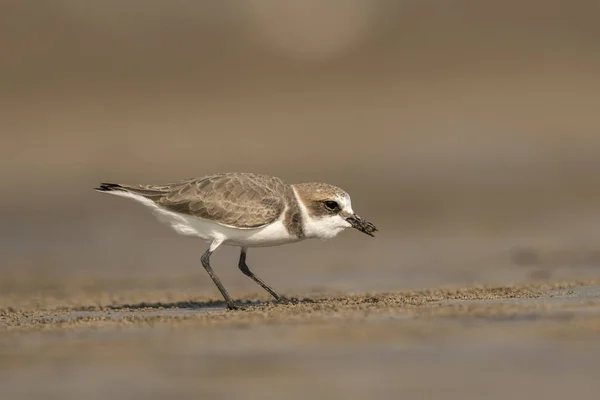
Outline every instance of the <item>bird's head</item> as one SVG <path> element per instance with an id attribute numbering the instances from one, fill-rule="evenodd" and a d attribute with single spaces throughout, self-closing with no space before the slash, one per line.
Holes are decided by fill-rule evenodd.
<path id="1" fill-rule="evenodd" d="M 321 238 L 325 239 L 333 237 L 346 228 L 352 227 L 368 235 L 373 237 L 377 229 L 375 225 L 363 219 L 355 213 L 352 208 L 350 196 L 343 190 L 335 186 L 323 183 L 304 183 L 292 185 L 297 196 L 304 216 L 304 230 L 307 237 Z"/>

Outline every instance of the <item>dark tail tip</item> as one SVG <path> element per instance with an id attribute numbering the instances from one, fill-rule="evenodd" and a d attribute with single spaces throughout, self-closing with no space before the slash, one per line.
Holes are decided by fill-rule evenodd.
<path id="1" fill-rule="evenodd" d="M 122 189 L 122 188 L 119 184 L 107 183 L 101 183 L 99 187 L 94 188 L 94 190 L 105 192 L 113 191 Z"/>

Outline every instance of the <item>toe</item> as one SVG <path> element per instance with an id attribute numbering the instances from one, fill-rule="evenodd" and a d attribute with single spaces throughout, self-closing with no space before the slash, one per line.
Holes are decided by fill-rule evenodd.
<path id="1" fill-rule="evenodd" d="M 296 304 L 300 301 L 298 299 L 294 298 L 289 298 L 282 296 L 277 300 L 278 303 L 283 304 Z"/>

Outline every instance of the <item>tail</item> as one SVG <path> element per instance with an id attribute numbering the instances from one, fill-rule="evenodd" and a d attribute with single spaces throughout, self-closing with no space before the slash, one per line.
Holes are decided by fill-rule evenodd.
<path id="1" fill-rule="evenodd" d="M 165 193 L 160 190 L 138 186 L 133 186 L 111 183 L 101 183 L 99 187 L 93 189 L 100 192 L 123 192 L 137 195 L 149 198 L 155 197 L 159 197 Z"/>

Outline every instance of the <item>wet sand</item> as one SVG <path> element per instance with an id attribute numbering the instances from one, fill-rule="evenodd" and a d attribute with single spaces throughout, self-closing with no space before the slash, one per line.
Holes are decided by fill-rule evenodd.
<path id="1" fill-rule="evenodd" d="M 159 296 L 150 292 L 124 293 L 129 302 L 121 302 L 83 293 L 71 299 L 74 305 L 65 305 L 55 296 L 39 296 L 37 306 L 10 307 L 3 299 L 0 315 L 0 382 L 5 398 L 184 398 L 297 398 L 393 396 L 463 398 L 561 398 L 567 395 L 590 395 L 600 390 L 600 286 L 596 281 L 543 283 L 515 286 L 445 288 L 383 293 L 307 297 L 292 305 L 277 305 L 260 296 L 241 299 L 245 309 L 226 312 L 221 301 L 175 298 L 170 294 Z"/>

